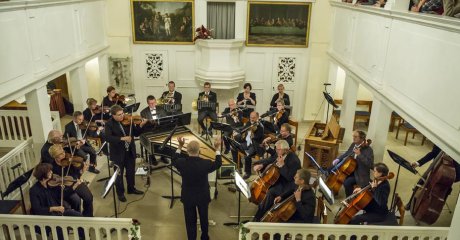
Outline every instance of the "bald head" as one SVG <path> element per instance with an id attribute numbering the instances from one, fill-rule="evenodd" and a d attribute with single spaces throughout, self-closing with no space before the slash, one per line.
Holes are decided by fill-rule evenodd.
<path id="1" fill-rule="evenodd" d="M 199 156 L 200 145 L 198 141 L 194 140 L 192 140 L 192 141 L 188 143 L 187 147 L 187 151 L 190 157 L 191 156 Z"/>
<path id="2" fill-rule="evenodd" d="M 54 129 L 50 131 L 48 135 L 47 141 L 50 143 L 55 144 L 60 143 L 62 139 L 62 133 L 60 131 L 56 130 L 55 131 Z"/>
<path id="3" fill-rule="evenodd" d="M 253 123 L 259 120 L 259 113 L 255 111 L 254 111 L 250 113 L 250 119 L 251 123 Z"/>

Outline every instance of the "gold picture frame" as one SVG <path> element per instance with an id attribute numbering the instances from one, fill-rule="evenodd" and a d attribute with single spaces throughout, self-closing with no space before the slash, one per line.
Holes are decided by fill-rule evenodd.
<path id="1" fill-rule="evenodd" d="M 193 40 L 195 32 L 194 25 L 195 25 L 194 14 L 194 0 L 178 0 L 174 1 L 168 0 L 131 0 L 131 12 L 132 24 L 133 42 L 137 44 L 194 44 Z"/>
<path id="2" fill-rule="evenodd" d="M 248 1 L 248 2 L 246 37 L 246 46 L 267 47 L 308 47 L 312 4 L 312 2 L 286 2 Z"/>

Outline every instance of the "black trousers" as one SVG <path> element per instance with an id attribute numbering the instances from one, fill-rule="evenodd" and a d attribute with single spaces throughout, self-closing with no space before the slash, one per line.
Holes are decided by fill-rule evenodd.
<path id="1" fill-rule="evenodd" d="M 115 183 L 116 187 L 116 191 L 118 196 L 123 195 L 125 191 L 124 187 L 123 178 L 124 175 L 126 170 L 126 173 L 127 191 L 131 191 L 135 189 L 135 158 L 132 157 L 129 152 L 125 152 L 125 157 L 123 161 L 114 161 L 114 164 L 118 165 L 120 168 L 119 176 L 117 178 Z M 115 170 L 117 169 L 116 167 Z"/>
<path id="2" fill-rule="evenodd" d="M 204 130 L 202 131 L 209 130 L 211 130 L 211 126 L 209 125 L 207 130 L 206 128 L 204 123 L 204 119 L 207 117 L 210 117 L 212 121 L 217 121 L 217 115 L 215 111 L 209 110 L 202 110 L 204 111 L 199 111 L 198 116 L 198 122 L 201 127 Z"/>
<path id="3" fill-rule="evenodd" d="M 346 197 L 350 196 L 353 192 L 354 188 L 353 188 L 356 183 L 357 183 L 353 172 L 351 175 L 346 178 L 343 184 L 345 190 L 346 196 Z"/>
<path id="4" fill-rule="evenodd" d="M 183 203 L 184 207 L 184 213 L 186 226 L 187 236 L 187 240 L 196 240 L 197 234 L 197 212 L 198 210 L 200 220 L 201 230 L 201 240 L 209 240 L 208 229 L 208 207 L 209 203 L 207 202 L 205 203 L 195 204 L 191 204 Z"/>
<path id="5" fill-rule="evenodd" d="M 387 214 L 378 213 L 372 212 L 365 212 L 365 213 L 358 215 L 354 216 L 350 221 L 349 224 L 355 225 L 368 224 L 376 223 L 385 221 L 387 216 Z"/>
<path id="6" fill-rule="evenodd" d="M 70 188 L 67 188 L 66 201 L 68 201 L 72 208 L 78 211 L 80 211 L 81 200 L 83 200 L 83 208 L 82 215 L 86 217 L 93 217 L 93 196 L 87 185 L 83 183 L 82 183 L 74 190 Z"/>
<path id="7" fill-rule="evenodd" d="M 86 160 L 88 155 L 89 155 L 90 159 L 90 163 L 91 165 L 95 165 L 96 163 L 96 157 L 97 157 L 95 149 L 91 146 L 87 144 L 80 146 L 80 148 L 76 150 L 75 154 L 78 156 L 79 156 Z"/>

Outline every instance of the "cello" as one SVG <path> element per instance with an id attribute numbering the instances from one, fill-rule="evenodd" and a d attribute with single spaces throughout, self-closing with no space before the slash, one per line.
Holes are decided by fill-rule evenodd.
<path id="1" fill-rule="evenodd" d="M 261 219 L 261 222 L 287 222 L 297 210 L 295 205 L 296 201 L 294 193 L 281 202 L 276 204 L 271 208 L 267 211 Z M 301 191 L 307 190 L 300 187 L 298 190 Z"/>
<path id="2" fill-rule="evenodd" d="M 342 202 L 346 207 L 340 210 L 336 216 L 334 220 L 334 224 L 348 224 L 353 217 L 361 210 L 365 208 L 372 200 L 373 196 L 371 192 L 371 183 L 357 192 L 351 195 L 342 201 Z M 390 172 L 387 176 L 376 178 L 376 180 L 381 181 L 394 178 L 394 173 Z"/>
<path id="3" fill-rule="evenodd" d="M 251 191 L 251 197 L 249 201 L 257 205 L 261 203 L 265 198 L 269 188 L 274 184 L 275 184 L 279 177 L 280 177 L 279 168 L 276 164 L 276 162 L 273 163 L 268 165 L 265 169 L 253 182 L 250 189 Z"/>
<path id="4" fill-rule="evenodd" d="M 329 175 L 326 181 L 326 185 L 333 191 L 334 195 L 338 194 L 338 193 L 346 178 L 355 171 L 357 164 L 356 159 L 353 157 L 355 153 L 353 151 L 350 155 L 331 169 L 332 174 Z M 355 146 L 353 150 L 364 147 L 365 146 L 369 146 L 372 142 L 373 141 L 369 139 L 356 146 Z"/>
<path id="5" fill-rule="evenodd" d="M 453 163 L 454 160 L 442 151 L 433 162 L 414 188 L 411 203 L 410 211 L 414 219 L 418 222 L 424 222 L 431 225 L 439 218 L 447 198 L 452 190 L 452 186 L 455 181 L 456 173 Z"/>

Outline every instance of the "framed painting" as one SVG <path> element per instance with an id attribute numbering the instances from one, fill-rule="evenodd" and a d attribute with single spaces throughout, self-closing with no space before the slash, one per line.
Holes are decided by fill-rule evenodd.
<path id="1" fill-rule="evenodd" d="M 308 47 L 311 11 L 312 3 L 294 2 L 256 2 L 248 1 L 248 8 L 247 34 L 246 43 L 247 46 L 262 46 L 285 47 Z"/>
<path id="2" fill-rule="evenodd" d="M 131 0 L 131 8 L 133 39 L 134 43 L 168 44 L 193 44 L 194 32 L 194 1 L 187 0 L 181 1 L 145 0 L 141 1 L 135 0 Z"/>

